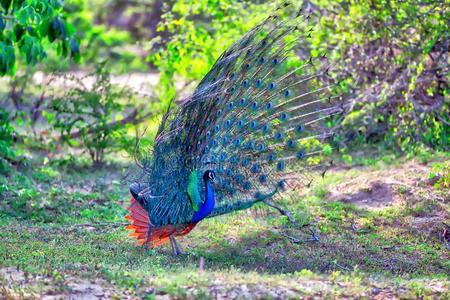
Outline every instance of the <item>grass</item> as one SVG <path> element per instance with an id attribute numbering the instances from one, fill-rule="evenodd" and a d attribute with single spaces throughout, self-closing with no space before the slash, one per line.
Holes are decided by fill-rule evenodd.
<path id="1" fill-rule="evenodd" d="M 135 297 L 153 299 L 166 295 L 177 298 L 297 298 L 301 296 L 333 297 L 351 297 L 448 298 L 450 265 L 448 261 L 448 236 L 445 223 L 449 216 L 448 191 L 428 182 L 434 158 L 424 164 L 413 159 L 404 159 L 393 163 L 391 155 L 379 160 L 353 161 L 352 168 L 337 166 L 307 191 L 294 191 L 283 195 L 282 204 L 288 207 L 299 224 L 293 227 L 286 219 L 263 207 L 203 221 L 193 232 L 180 241 L 187 255 L 175 258 L 171 257 L 169 246 L 149 250 L 136 247 L 123 228 L 129 194 L 121 179 L 125 169 L 118 163 L 99 170 L 94 170 L 83 165 L 66 166 L 48 165 L 38 168 L 31 167 L 24 174 L 13 171 L 8 176 L 0 177 L 0 295 L 9 299 L 39 297 L 43 295 L 85 296 L 97 293 L 109 298 Z M 199 260 L 204 260 L 204 269 L 199 269 Z M 449 162 L 439 158 L 440 164 Z"/>

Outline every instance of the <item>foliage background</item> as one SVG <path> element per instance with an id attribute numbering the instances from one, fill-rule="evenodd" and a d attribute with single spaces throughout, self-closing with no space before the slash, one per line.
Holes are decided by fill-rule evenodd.
<path id="1" fill-rule="evenodd" d="M 100 1 L 78 0 L 62 2 L 52 1 L 17 1 L 2 1 L 0 35 L 3 102 L 12 122 L 20 126 L 39 126 L 46 135 L 39 138 L 51 141 L 61 130 L 61 121 L 53 116 L 58 113 L 55 102 L 63 91 L 52 83 L 56 74 L 76 70 L 86 75 L 106 65 L 105 72 L 113 75 L 147 72 L 156 73 L 158 80 L 152 86 L 135 90 L 145 108 L 123 114 L 124 106 L 137 104 L 120 102 L 119 97 L 109 97 L 109 105 L 117 108 L 106 113 L 104 125 L 124 118 L 119 124 L 127 128 L 129 139 L 136 134 L 136 125 L 150 126 L 149 137 L 156 127 L 155 121 L 173 97 L 179 97 L 191 90 L 229 45 L 266 16 L 267 12 L 275 8 L 276 3 L 247 1 L 176 1 L 166 2 L 154 0 L 138 1 Z M 304 1 L 302 5 L 305 14 L 309 14 L 318 26 L 304 45 L 305 51 L 314 54 L 326 52 L 335 65 L 336 71 L 346 78 L 346 93 L 355 103 L 353 112 L 346 120 L 345 133 L 350 144 L 342 148 L 373 144 L 403 152 L 420 151 L 424 147 L 448 151 L 449 109 L 449 7 L 438 1 L 361 1 Z M 59 134 L 61 139 L 72 146 L 89 148 L 85 140 L 71 141 Z M 45 77 L 44 86 L 35 85 L 36 71 Z M 118 128 L 106 134 L 123 141 L 124 134 L 115 134 Z M 89 101 L 81 101 L 85 109 L 94 109 Z M 66 131 L 73 131 L 73 125 L 66 123 Z M 129 144 L 121 143 L 126 151 L 131 152 Z M 108 126 L 94 130 L 97 134 Z M 87 127 L 99 120 L 85 123 Z M 30 137 L 26 135 L 21 137 L 26 140 Z"/>

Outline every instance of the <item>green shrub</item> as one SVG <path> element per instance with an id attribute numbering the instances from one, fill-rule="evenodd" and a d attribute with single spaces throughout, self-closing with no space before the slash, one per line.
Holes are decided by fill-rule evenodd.
<path id="1" fill-rule="evenodd" d="M 432 172 L 430 172 L 429 177 L 429 179 L 434 181 L 434 187 L 437 189 L 450 189 L 450 162 L 448 161 L 446 162 L 438 163 L 434 163 L 432 168 Z"/>
<path id="2" fill-rule="evenodd" d="M 110 73 L 103 64 L 98 66 L 95 72 L 80 79 L 71 75 L 66 76 L 75 86 L 66 91 L 62 96 L 57 96 L 52 100 L 51 107 L 54 112 L 47 113 L 48 120 L 60 132 L 62 140 L 72 147 L 84 148 L 91 158 L 94 165 L 98 166 L 103 163 L 106 154 L 121 149 L 125 145 L 129 148 L 133 149 L 130 145 L 134 145 L 133 141 L 127 140 L 125 125 L 134 120 L 142 111 L 135 103 L 136 97 L 132 91 L 124 87 L 119 87 L 111 83 Z M 95 80 L 91 87 L 84 82 L 88 78 Z M 128 112 L 128 116 L 124 115 Z"/>
<path id="3" fill-rule="evenodd" d="M 450 31 L 448 20 L 450 8 L 438 2 L 406 1 L 374 1 L 320 0 L 301 4 L 304 14 L 309 14 L 316 24 L 311 39 L 306 39 L 302 45 L 315 56 L 326 51 L 334 70 L 344 79 L 342 83 L 347 98 L 354 100 L 353 110 L 344 123 L 345 148 L 358 148 L 361 144 L 380 143 L 403 152 L 415 153 L 420 144 L 437 149 L 449 150 L 450 123 L 448 61 L 448 43 Z M 175 80 L 177 76 L 190 81 L 198 81 L 205 75 L 222 51 L 275 8 L 273 3 L 237 1 L 177 0 L 163 15 L 157 31 L 164 33 L 152 41 L 152 46 L 158 46 L 150 55 L 150 61 L 156 65 L 161 73 L 160 82 L 157 88 L 161 101 L 166 102 L 176 95 Z"/>
<path id="4" fill-rule="evenodd" d="M 260 21 L 273 6 L 265 3 L 254 3 L 243 1 L 226 0 L 222 1 L 196 0 L 198 1 L 177 0 L 171 7 L 165 6 L 165 13 L 161 16 L 162 20 L 158 25 L 157 31 L 169 35 L 169 39 L 158 36 L 151 41 L 152 50 L 149 59 L 160 71 L 160 79 L 156 90 L 162 102 L 166 103 L 176 95 L 175 78 L 179 76 L 188 81 L 200 80 L 209 70 L 223 51 Z"/>
<path id="5" fill-rule="evenodd" d="M 352 112 L 346 119 L 344 124 L 348 139 L 354 144 L 377 143 L 381 142 L 390 147 L 405 152 L 414 153 L 421 144 L 437 149 L 449 150 L 450 123 L 448 61 L 447 55 L 450 30 L 448 20 L 450 8 L 437 2 L 405 1 L 366 1 L 358 2 L 321 0 L 315 12 L 317 21 L 321 24 L 313 36 L 311 45 L 316 51 L 331 50 L 329 55 L 339 73 L 343 74 L 351 96 L 355 104 Z"/>
<path id="6" fill-rule="evenodd" d="M 15 133 L 13 128 L 10 123 L 9 114 L 2 108 L 0 108 L 0 174 L 4 174 L 8 173 L 9 169 L 9 161 L 15 158 L 15 153 L 12 146 L 13 142 L 13 137 Z"/>
<path id="7" fill-rule="evenodd" d="M 37 180 L 38 182 L 42 182 L 46 183 L 51 182 L 52 179 L 57 177 L 58 175 L 59 177 L 59 172 L 52 168 L 48 166 L 44 166 L 39 169 L 34 171 L 32 174 L 33 179 Z"/>

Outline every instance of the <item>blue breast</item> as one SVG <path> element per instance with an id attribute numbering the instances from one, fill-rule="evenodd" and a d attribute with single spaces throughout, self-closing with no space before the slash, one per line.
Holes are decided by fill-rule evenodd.
<path id="1" fill-rule="evenodd" d="M 214 208 L 215 203 L 215 199 L 214 190 L 212 185 L 210 181 L 206 181 L 206 198 L 205 202 L 201 205 L 199 209 L 194 215 L 191 221 L 194 223 L 194 222 L 198 222 L 206 217 L 211 213 Z"/>

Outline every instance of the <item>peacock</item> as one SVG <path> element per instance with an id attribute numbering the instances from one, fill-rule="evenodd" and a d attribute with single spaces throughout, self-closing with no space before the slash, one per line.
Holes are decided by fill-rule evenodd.
<path id="1" fill-rule="evenodd" d="M 247 209 L 259 202 L 283 211 L 278 204 L 280 193 L 292 186 L 293 182 L 309 183 L 309 174 L 322 172 L 330 162 L 328 158 L 335 148 L 335 133 L 347 108 L 342 99 L 339 79 L 330 73 L 333 69 L 324 53 L 309 54 L 303 45 L 312 35 L 314 28 L 310 24 L 310 16 L 302 10 L 298 10 L 288 3 L 283 3 L 268 17 L 252 29 L 225 51 L 195 89 L 191 96 L 171 104 L 163 116 L 151 150 L 135 158 L 139 173 L 130 183 L 131 201 L 126 218 L 132 223 L 125 228 L 131 230 L 130 236 L 137 238 L 137 244 L 153 248 L 170 241 L 174 256 L 184 253 L 175 238 L 187 234 L 203 219 Z"/>

